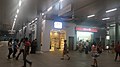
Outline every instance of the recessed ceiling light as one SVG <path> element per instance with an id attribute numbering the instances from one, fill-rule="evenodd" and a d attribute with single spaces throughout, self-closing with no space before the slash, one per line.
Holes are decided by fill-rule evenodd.
<path id="1" fill-rule="evenodd" d="M 22 1 L 20 0 L 19 3 L 19 7 L 21 7 Z"/>
<path id="2" fill-rule="evenodd" d="M 107 9 L 106 13 L 112 12 L 117 10 L 117 8 L 112 9 L 108 10 Z"/>
<path id="3" fill-rule="evenodd" d="M 107 18 L 103 18 L 102 20 L 106 20 L 110 19 L 108 16 Z"/>
<path id="4" fill-rule="evenodd" d="M 53 7 L 51 5 L 50 9 L 49 7 L 47 11 L 50 12 L 48 11 L 52 10 Z"/>
<path id="5" fill-rule="evenodd" d="M 15 15 L 15 18 L 17 18 L 17 15 Z"/>
<path id="6" fill-rule="evenodd" d="M 17 15 L 19 13 L 19 9 L 17 9 Z"/>
<path id="7" fill-rule="evenodd" d="M 90 18 L 96 16 L 94 14 L 92 15 L 87 16 L 87 18 Z"/>

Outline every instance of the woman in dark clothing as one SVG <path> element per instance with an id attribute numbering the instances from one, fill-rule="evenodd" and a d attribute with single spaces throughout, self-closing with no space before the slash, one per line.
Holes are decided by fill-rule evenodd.
<path id="1" fill-rule="evenodd" d="M 68 58 L 69 61 L 70 59 L 70 58 L 68 54 L 67 43 L 66 44 L 67 40 L 64 40 L 64 45 L 63 54 L 61 59 L 64 60 L 64 58 L 65 54 Z"/>
<path id="2" fill-rule="evenodd" d="M 9 52 L 8 55 L 8 59 L 11 59 L 11 57 L 10 57 L 13 52 L 12 47 L 12 40 L 11 38 L 8 42 L 8 48 Z"/>
<path id="3" fill-rule="evenodd" d="M 29 53 L 34 54 L 36 53 L 37 43 L 36 39 L 32 41 L 31 46 L 31 52 Z"/>

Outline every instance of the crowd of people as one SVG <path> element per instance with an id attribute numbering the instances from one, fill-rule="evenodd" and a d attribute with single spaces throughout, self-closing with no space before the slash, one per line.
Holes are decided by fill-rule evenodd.
<path id="1" fill-rule="evenodd" d="M 91 43 L 87 40 L 85 41 L 87 42 L 85 42 L 81 40 L 78 42 L 77 48 L 76 51 L 77 49 L 80 53 L 85 52 L 85 54 L 86 54 L 90 53 L 93 59 L 93 62 L 91 66 L 94 67 L 98 67 L 97 61 L 97 57 L 99 57 L 102 52 L 106 50 L 112 53 L 116 53 L 116 55 L 114 59 L 116 61 L 120 61 L 120 43 L 118 42 L 114 44 L 113 40 L 111 44 L 111 45 L 108 46 L 107 49 L 101 44 L 101 42 L 96 43 L 96 42 Z"/>
<path id="2" fill-rule="evenodd" d="M 32 63 L 32 62 L 26 59 L 27 55 L 29 55 L 29 53 L 34 54 L 36 53 L 37 43 L 36 39 L 32 41 L 32 42 L 27 39 L 29 38 L 23 38 L 19 41 L 18 39 L 14 39 L 14 42 L 13 39 L 10 39 L 8 42 L 8 51 L 9 51 L 8 55 L 8 59 L 13 59 L 11 58 L 18 60 L 21 53 L 23 54 L 23 57 L 24 63 L 23 67 L 26 67 L 26 63 L 29 63 L 31 67 Z M 30 48 L 31 46 L 31 50 L 30 52 Z M 12 56 L 11 57 L 11 55 L 12 55 Z"/>
<path id="3" fill-rule="evenodd" d="M 8 44 L 8 48 L 9 52 L 8 55 L 8 59 L 11 59 L 11 54 L 14 59 L 18 60 L 21 53 L 23 53 L 23 57 L 24 63 L 23 67 L 26 67 L 26 62 L 30 64 L 31 67 L 32 63 L 32 62 L 26 59 L 27 55 L 29 55 L 29 51 L 31 54 L 35 54 L 36 53 L 37 43 L 36 39 L 32 41 L 32 42 L 27 39 L 29 38 L 23 38 L 19 41 L 18 39 L 14 39 L 14 43 L 12 39 L 9 40 Z M 94 67 L 98 67 L 97 58 L 98 57 L 99 57 L 101 53 L 105 50 L 101 43 L 102 42 L 95 43 L 97 42 L 89 43 L 88 39 L 86 42 L 84 42 L 81 40 L 80 40 L 76 48 L 78 48 L 75 50 L 79 50 L 80 53 L 85 52 L 85 54 L 87 54 L 91 53 L 91 55 L 93 59 L 92 65 L 90 66 Z M 116 54 L 116 55 L 114 59 L 116 61 L 118 61 L 119 60 L 120 62 L 120 43 L 118 42 L 114 44 L 112 41 L 111 50 L 112 54 L 114 51 Z M 63 52 L 61 60 L 64 60 L 65 58 L 66 55 L 67 57 L 67 59 L 70 60 L 69 52 L 67 44 L 67 40 L 64 40 L 64 45 Z M 29 50 L 30 48 L 31 46 L 31 51 Z M 109 50 L 108 48 L 107 50 Z M 19 53 L 18 51 L 19 49 Z"/>

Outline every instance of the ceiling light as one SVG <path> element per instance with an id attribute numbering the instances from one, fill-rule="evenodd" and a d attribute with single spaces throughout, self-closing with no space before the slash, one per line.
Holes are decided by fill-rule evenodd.
<path id="1" fill-rule="evenodd" d="M 36 21 L 38 18 L 35 18 Z"/>
<path id="2" fill-rule="evenodd" d="M 19 9 L 17 9 L 17 15 L 19 13 Z"/>
<path id="3" fill-rule="evenodd" d="M 44 13 L 41 14 L 44 15 Z"/>
<path id="4" fill-rule="evenodd" d="M 50 9 L 49 7 L 47 11 L 50 12 L 48 11 L 52 10 L 53 7 L 51 5 Z"/>
<path id="5" fill-rule="evenodd" d="M 19 8 L 21 6 L 22 2 L 21 0 L 19 2 Z"/>
<path id="6" fill-rule="evenodd" d="M 12 29 L 12 31 L 15 25 L 15 20 L 13 23 Z"/>
<path id="7" fill-rule="evenodd" d="M 110 19 L 108 16 L 107 18 L 103 18 L 102 20 L 106 20 Z"/>
<path id="8" fill-rule="evenodd" d="M 16 21 L 16 18 L 14 18 L 14 21 Z"/>
<path id="9" fill-rule="evenodd" d="M 87 16 L 87 18 L 90 18 L 96 16 L 94 14 L 92 15 Z"/>
<path id="10" fill-rule="evenodd" d="M 15 18 L 17 18 L 17 15 L 15 15 Z"/>
<path id="11" fill-rule="evenodd" d="M 115 9 L 107 10 L 106 13 L 112 12 L 117 10 L 117 8 L 113 8 Z"/>
<path id="12" fill-rule="evenodd" d="M 60 0 L 60 2 L 63 2 L 63 0 Z"/>
<path id="13" fill-rule="evenodd" d="M 32 24 L 34 21 L 33 19 Z"/>

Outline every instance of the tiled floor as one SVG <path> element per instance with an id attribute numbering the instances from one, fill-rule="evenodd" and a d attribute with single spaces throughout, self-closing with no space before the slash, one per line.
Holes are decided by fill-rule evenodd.
<path id="1" fill-rule="evenodd" d="M 61 56 L 61 53 L 57 51 L 55 52 L 45 52 L 41 54 L 40 53 L 38 54 L 30 54 L 28 57 L 28 59 L 32 61 L 33 63 L 32 67 L 91 67 L 91 63 L 92 59 L 89 53 L 88 55 L 87 55 L 83 53 L 79 53 L 78 51 L 71 51 L 70 53 L 71 59 L 69 60 L 60 60 Z M 7 49 L 6 42 L 5 44 L 4 42 L 2 47 L 0 47 L 0 67 L 21 67 L 23 64 L 22 56 L 20 56 L 20 59 L 18 61 L 14 59 L 8 60 L 7 59 L 7 55 L 8 51 Z M 99 63 L 98 67 L 120 67 L 120 62 L 115 62 L 114 59 L 114 54 L 106 52 L 105 52 L 103 53 L 102 53 L 100 57 L 98 59 L 98 63 Z M 26 66 L 29 67 L 29 65 Z"/>

